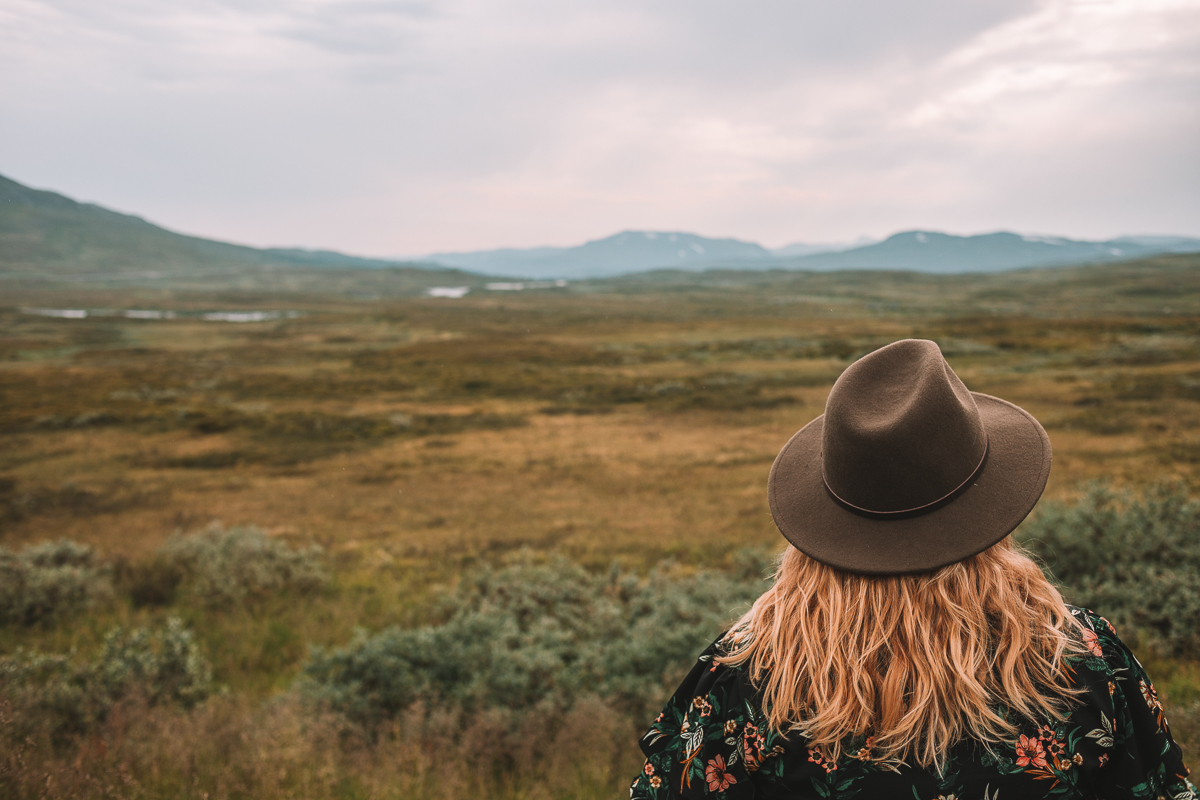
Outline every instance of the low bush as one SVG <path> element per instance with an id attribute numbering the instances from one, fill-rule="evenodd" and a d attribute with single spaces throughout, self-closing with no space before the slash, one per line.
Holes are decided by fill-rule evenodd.
<path id="1" fill-rule="evenodd" d="M 606 575 L 596 575 L 560 558 L 541 564 L 528 561 L 496 570 L 485 569 L 465 579 L 455 593 L 445 599 L 444 623 L 413 629 L 391 628 L 371 637 L 362 632 L 349 646 L 331 652 L 315 648 L 299 685 L 303 693 L 370 727 L 398 715 L 418 701 L 437 707 L 498 710 L 520 715 L 533 709 L 565 709 L 589 694 L 601 696 L 624 712 L 640 716 L 663 699 L 663 690 L 689 668 L 696 654 L 723 630 L 765 587 L 763 580 L 715 572 L 684 573 L 671 569 L 657 570 L 644 580 L 616 569 Z"/>
<path id="2" fill-rule="evenodd" d="M 305 592 L 316 591 L 329 580 L 322 564 L 322 549 L 317 546 L 295 549 L 254 527 L 234 527 L 227 529 L 215 524 L 197 533 L 173 536 L 161 549 L 155 561 L 146 567 L 134 589 L 134 598 L 147 602 L 169 602 L 177 588 L 191 599 L 209 607 L 228 607 L 250 599 L 283 590 Z"/>
<path id="3" fill-rule="evenodd" d="M 30 625 L 51 621 L 76 612 L 98 599 L 106 597 L 111 593 L 109 571 L 90 547 L 64 540 L 27 547 L 16 554 L 0 547 L 0 623 Z"/>
<path id="4" fill-rule="evenodd" d="M 174 617 L 158 630 L 138 629 L 129 633 L 118 627 L 109 632 L 94 660 L 80 662 L 72 655 L 17 651 L 14 655 L 0 658 L 0 695 L 10 707 L 11 718 L 4 733 L 13 740 L 44 738 L 58 746 L 102 723 L 117 702 L 133 698 L 151 705 L 172 704 L 189 707 L 208 696 L 212 672 L 191 635 Z"/>
<path id="5" fill-rule="evenodd" d="M 1067 601 L 1088 607 L 1106 616 L 1131 636 L 1141 632 L 1174 656 L 1200 654 L 1200 502 L 1190 500 L 1179 486 L 1164 485 L 1153 487 L 1140 496 L 1115 492 L 1096 484 L 1075 504 L 1047 503 L 1019 531 L 1018 539 L 1043 561 L 1048 571 L 1060 583 Z"/>

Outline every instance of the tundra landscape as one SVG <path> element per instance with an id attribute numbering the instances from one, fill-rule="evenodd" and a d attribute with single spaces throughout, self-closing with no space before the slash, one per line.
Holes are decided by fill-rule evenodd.
<path id="1" fill-rule="evenodd" d="M 921 800 L 1190 796 L 1163 723 L 1194 770 L 1200 758 L 1200 0 L 1043 0 L 817 3 L 393 0 L 0 1 L 0 800 L 555 800 L 787 796 Z M 1048 600 L 1034 568 L 1021 561 L 1022 590 L 982 589 L 967 565 L 908 581 L 830 578 L 821 592 L 798 591 L 771 628 L 785 656 L 746 681 L 700 655 L 796 562 L 769 513 L 768 480 L 776 456 L 797 430 L 822 415 L 836 379 L 861 357 L 906 337 L 933 340 L 969 389 L 1019 404 L 1045 426 L 1054 454 L 1045 495 L 1011 535 L 1067 600 L 1108 622 L 1082 634 L 1087 654 L 1059 662 L 1091 695 L 1057 723 L 1029 715 L 1053 677 L 1018 611 Z M 983 508 L 972 543 L 1009 507 L 959 480 L 924 536 L 958 536 L 944 521 Z M 926 510 L 935 493 L 868 477 L 900 517 Z M 892 465 L 908 462 L 889 444 L 871 452 Z M 996 457 L 993 485 L 1017 485 Z"/>
<path id="2" fill-rule="evenodd" d="M 1200 477 L 1200 256 L 1177 254 L 1126 262 L 973 275 L 926 275 L 906 272 L 664 271 L 517 291 L 487 291 L 479 280 L 463 298 L 426 296 L 447 273 L 392 270 L 283 271 L 230 288 L 190 285 L 178 278 L 140 284 L 10 279 L 0 311 L 0 725 L 0 792 L 9 797 L 612 797 L 640 767 L 636 738 L 695 655 L 759 593 L 782 541 L 766 509 L 765 478 L 779 446 L 821 411 L 831 383 L 854 358 L 899 337 L 933 338 L 970 389 L 1006 397 L 1035 413 L 1050 433 L 1056 460 L 1042 507 L 1018 532 L 1074 602 L 1093 605 L 1138 646 L 1193 763 L 1200 743 L 1200 507 L 1193 500 Z"/>

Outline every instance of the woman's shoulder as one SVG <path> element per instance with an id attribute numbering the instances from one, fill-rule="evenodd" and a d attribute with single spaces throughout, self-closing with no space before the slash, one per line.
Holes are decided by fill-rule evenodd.
<path id="1" fill-rule="evenodd" d="M 746 665 L 725 661 L 737 647 L 728 634 L 722 634 L 700 653 L 688 674 L 668 702 L 656 725 L 665 721 L 670 725 L 680 723 L 691 711 L 700 710 L 704 719 L 715 715 L 721 718 L 743 716 L 757 707 L 754 702 L 756 693 L 748 677 Z"/>
<path id="2" fill-rule="evenodd" d="M 1128 797 L 1160 797 L 1195 798 L 1180 749 L 1171 736 L 1163 705 L 1150 678 L 1136 656 L 1105 617 L 1090 609 L 1068 606 L 1069 610 L 1080 624 L 1085 652 L 1068 660 L 1068 665 L 1076 672 L 1078 684 L 1086 691 L 1084 706 L 1072 711 L 1063 724 L 1085 732 L 1076 745 L 1080 752 L 1092 751 L 1106 785 L 1120 790 Z"/>
<path id="3" fill-rule="evenodd" d="M 1068 605 L 1067 609 L 1079 624 L 1081 632 L 1084 651 L 1069 659 L 1073 666 L 1081 666 L 1093 672 L 1101 673 L 1107 676 L 1135 668 L 1142 669 L 1136 657 L 1126 643 L 1121 639 L 1112 623 L 1102 615 L 1088 608 Z"/>
<path id="4" fill-rule="evenodd" d="M 1113 637 L 1117 636 L 1116 628 L 1105 617 L 1093 610 L 1085 607 L 1066 604 L 1067 611 L 1086 629 L 1098 633 L 1102 631 Z"/>
<path id="5" fill-rule="evenodd" d="M 762 710 L 744 664 L 726 662 L 725 657 L 730 656 L 734 647 L 727 635 L 723 633 L 696 657 L 696 661 L 642 739 L 642 750 L 648 754 L 657 751 L 669 741 L 688 740 L 695 745 L 704 738 L 726 739 L 731 730 L 762 723 Z"/>
<path id="6" fill-rule="evenodd" d="M 728 798 L 753 796 L 750 775 L 782 751 L 766 725 L 744 666 L 723 661 L 731 653 L 731 643 L 724 634 L 707 647 L 698 657 L 691 670 L 639 742 L 647 761 L 632 789 L 631 797 L 638 798 L 696 797 L 716 793 Z"/>

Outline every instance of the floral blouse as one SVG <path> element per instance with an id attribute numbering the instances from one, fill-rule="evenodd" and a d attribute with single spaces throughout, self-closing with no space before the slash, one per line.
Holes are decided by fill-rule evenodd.
<path id="1" fill-rule="evenodd" d="M 943 800 L 1026 800 L 1030 798 L 1107 798 L 1197 800 L 1178 746 L 1173 742 L 1160 701 L 1141 665 L 1104 618 L 1082 609 L 1070 609 L 1083 626 L 1088 654 L 1069 660 L 1078 685 L 1088 689 L 1083 701 L 1061 723 L 1051 719 L 1022 721 L 1017 739 L 990 751 L 968 740 L 953 747 L 943 772 L 904 764 L 897 766 L 873 760 L 869 740 L 851 742 L 837 761 L 826 760 L 817 749 L 808 749 L 797 734 L 788 739 L 769 729 L 755 690 L 742 669 L 713 662 L 720 640 L 708 648 L 640 742 L 647 761 L 630 789 L 633 800 L 713 797 L 722 800 L 823 798 Z"/>

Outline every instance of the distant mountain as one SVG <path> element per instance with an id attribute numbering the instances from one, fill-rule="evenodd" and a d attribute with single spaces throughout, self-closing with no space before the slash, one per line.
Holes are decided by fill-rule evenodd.
<path id="1" fill-rule="evenodd" d="M 772 257 L 781 257 L 804 256 L 828 252 L 839 252 L 876 243 L 878 240 L 864 236 L 851 243 L 826 243 L 822 244 L 794 243 L 771 251 Z"/>
<path id="2" fill-rule="evenodd" d="M 752 243 L 729 239 L 712 240 L 690 234 L 629 231 L 572 248 L 513 249 L 424 256 L 424 260 L 484 273 L 540 278 L 599 278 L 658 269 L 697 270 L 716 269 L 752 270 L 777 269 L 822 271 L 839 270 L 898 270 L 937 273 L 991 272 L 1030 267 L 1109 262 L 1169 252 L 1200 252 L 1200 238 L 1132 236 L 1101 242 L 1078 241 L 1059 237 L 1026 236 L 1004 232 L 964 237 L 929 231 L 909 231 L 893 235 L 884 241 L 857 246 L 793 244 L 772 252 Z"/>
<path id="3" fill-rule="evenodd" d="M 383 260 L 358 258 L 334 252 L 293 249 L 258 249 L 178 234 L 157 226 L 137 216 L 118 213 L 93 204 L 80 203 L 55 192 L 32 189 L 0 175 L 0 276 L 63 279 L 99 276 L 117 278 L 232 276 L 298 267 L 317 268 L 372 269 L 415 266 Z M 445 270 L 437 265 L 424 265 L 425 269 Z"/>
<path id="4" fill-rule="evenodd" d="M 1165 252 L 1200 252 L 1200 240 L 1181 237 L 1131 237 L 1099 242 L 1079 241 L 1056 237 L 1034 237 L 1005 232 L 963 237 L 928 231 L 909 231 L 896 234 L 879 243 L 835 253 L 825 253 L 780 260 L 785 268 L 823 271 L 848 269 L 899 270 L 940 273 L 992 272 L 1020 268 L 1123 260 Z"/>
<path id="5" fill-rule="evenodd" d="M 1154 248 L 1156 252 L 1172 252 L 1185 253 L 1196 252 L 1200 240 L 1188 237 L 1172 236 L 1123 236 L 1113 240 L 1113 243 L 1122 246 L 1130 244 Z"/>
<path id="6" fill-rule="evenodd" d="M 534 278 L 596 278 L 666 267 L 689 270 L 702 269 L 711 264 L 730 262 L 759 264 L 772 258 L 771 252 L 757 244 L 733 239 L 713 239 L 680 232 L 625 231 L 603 239 L 589 241 L 580 246 L 565 248 L 504 249 L 463 253 L 441 253 L 422 256 L 421 260 L 488 274 Z"/>

